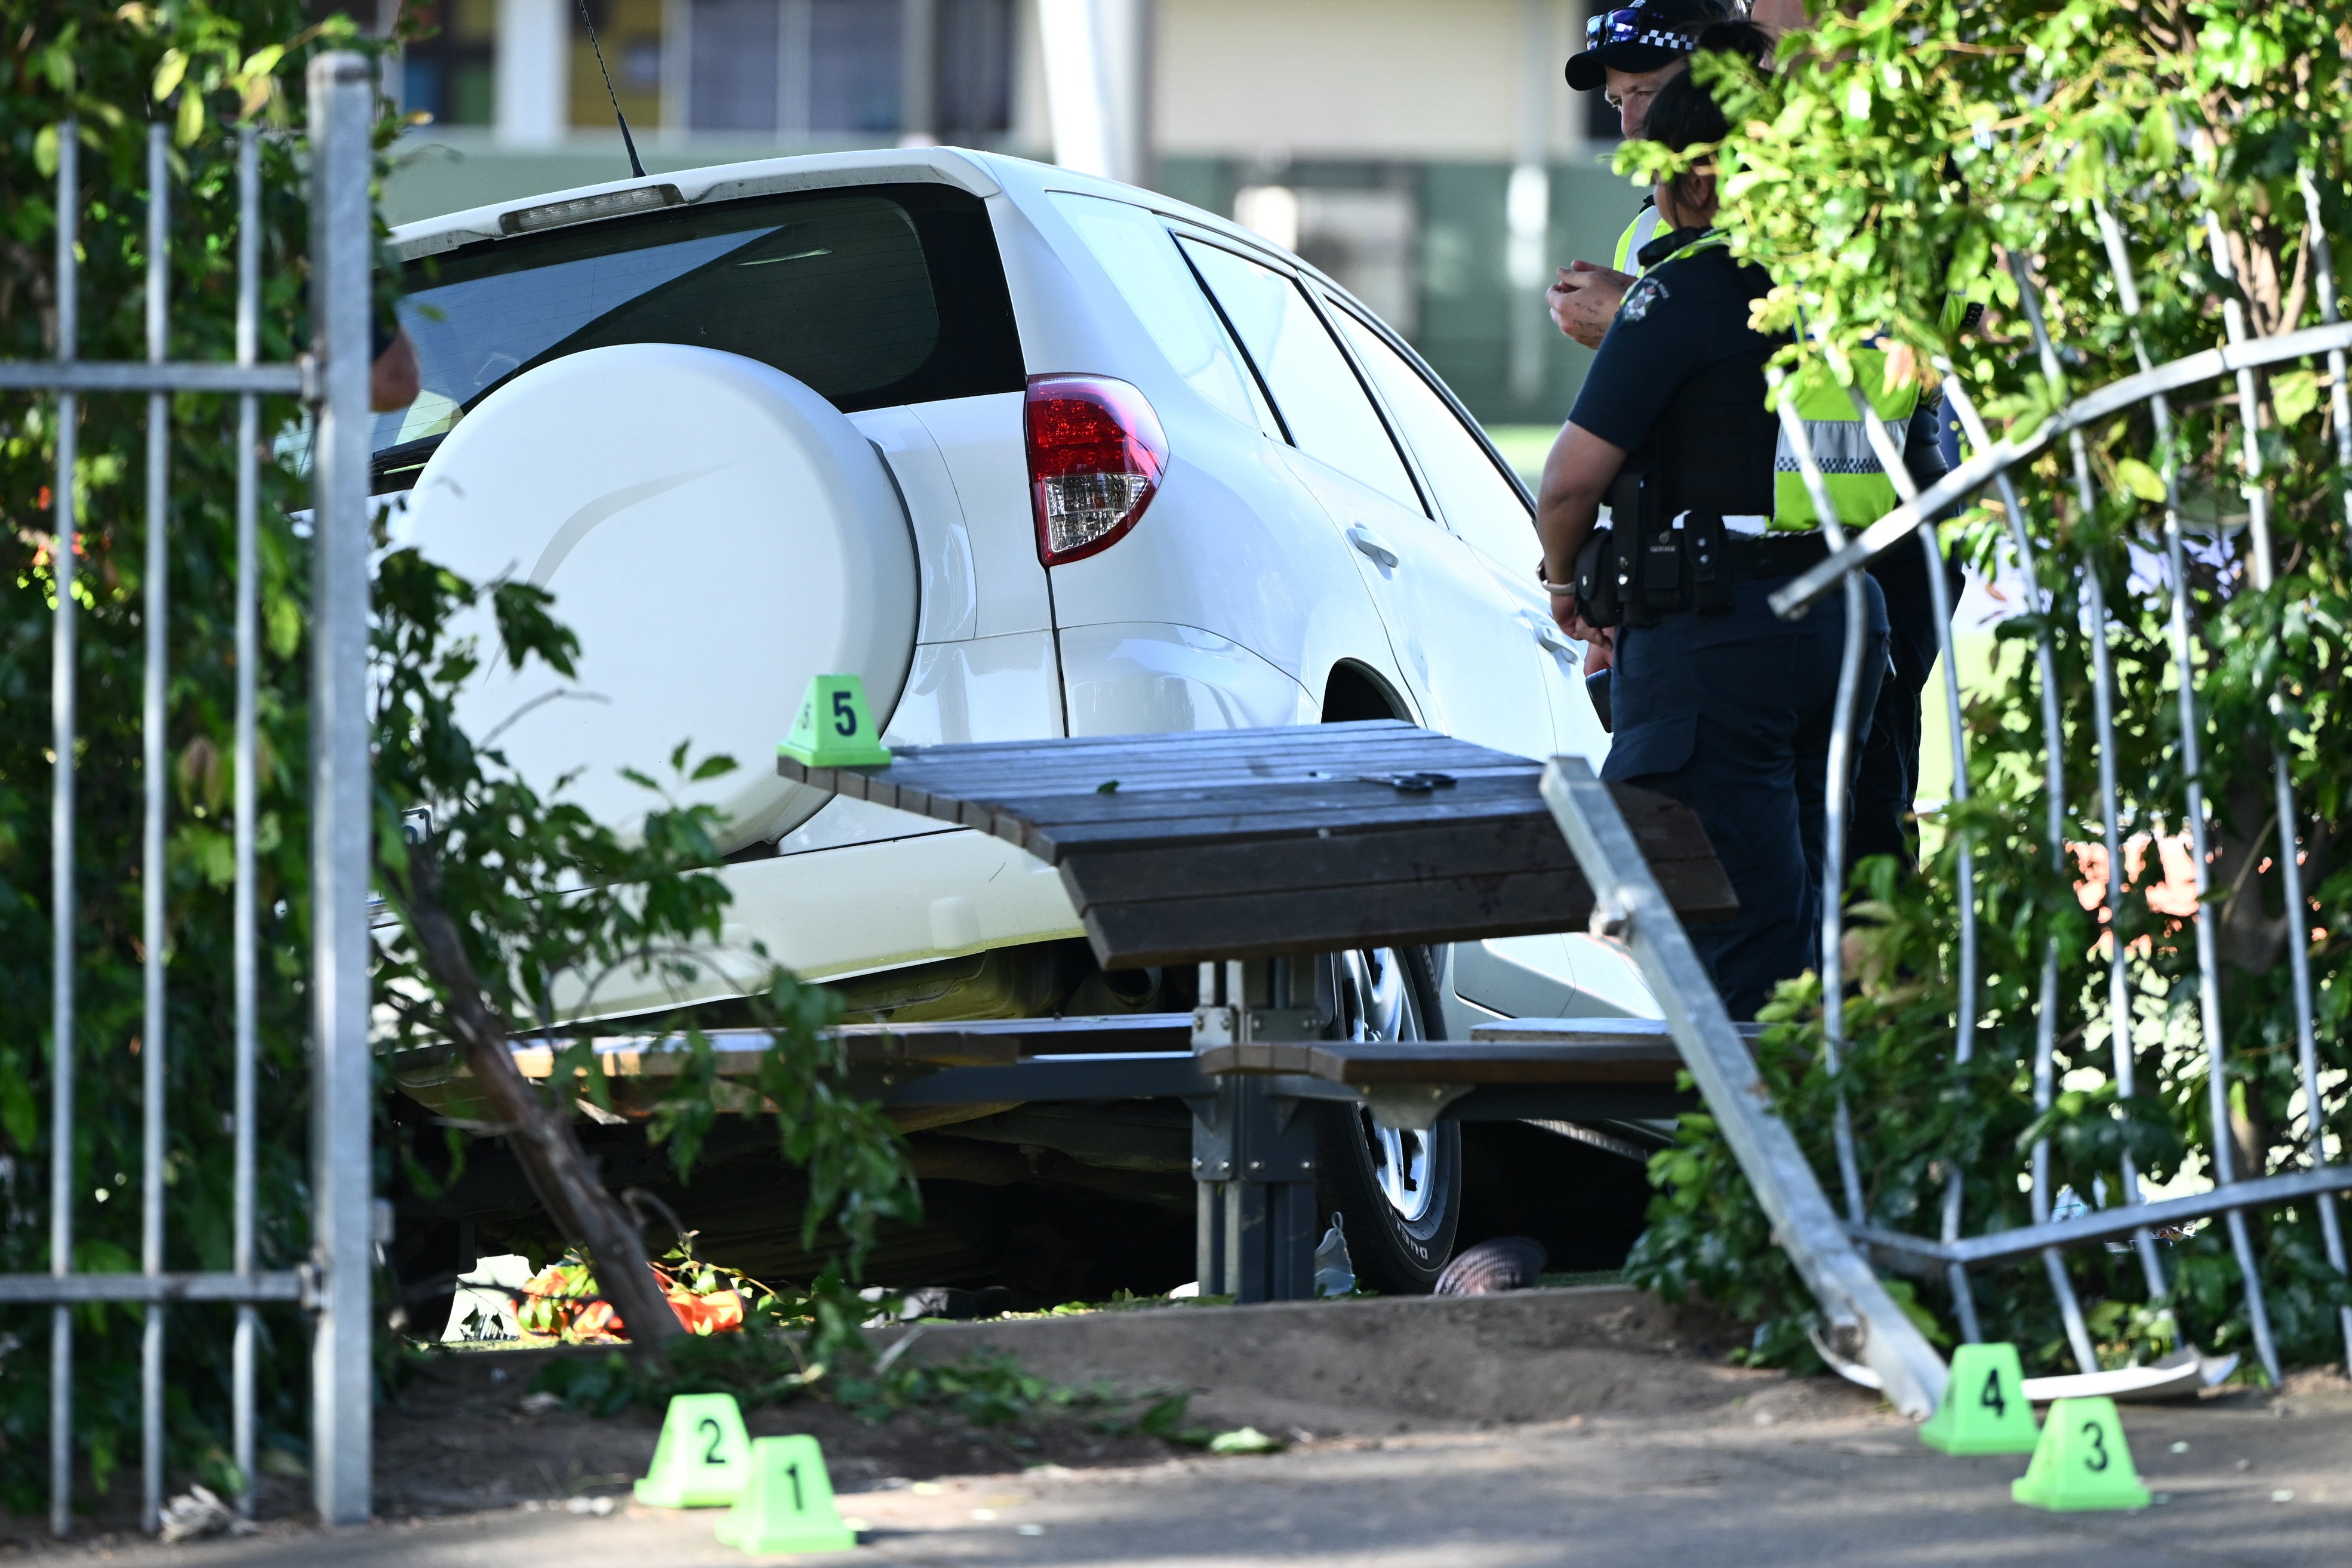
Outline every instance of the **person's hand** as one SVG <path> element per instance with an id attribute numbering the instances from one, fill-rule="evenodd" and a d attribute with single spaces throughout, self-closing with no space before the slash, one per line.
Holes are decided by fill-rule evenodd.
<path id="1" fill-rule="evenodd" d="M 1591 626 L 1576 614 L 1571 599 L 1568 618 L 1560 622 L 1563 632 L 1586 646 L 1582 673 L 1588 676 L 1613 666 L 1613 643 L 1609 630 Z"/>
<path id="2" fill-rule="evenodd" d="M 1609 631 L 1590 625 L 1578 612 L 1576 600 L 1572 593 L 1551 592 L 1550 610 L 1555 623 L 1563 633 L 1584 646 L 1583 674 L 1588 675 L 1613 667 L 1613 647 Z"/>
<path id="3" fill-rule="evenodd" d="M 1563 334 L 1589 348 L 1598 349 L 1622 298 L 1635 279 L 1627 274 L 1580 260 L 1559 270 L 1558 281 L 1547 290 L 1547 308 Z"/>

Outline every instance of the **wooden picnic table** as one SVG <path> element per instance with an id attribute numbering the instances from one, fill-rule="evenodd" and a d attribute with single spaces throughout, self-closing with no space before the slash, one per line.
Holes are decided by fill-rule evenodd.
<path id="1" fill-rule="evenodd" d="M 819 768 L 780 755 L 779 774 L 819 789 L 1002 837 L 1058 871 L 1098 961 L 1107 968 L 1197 963 L 1202 985 L 1184 1050 L 1109 1052 L 1081 1061 L 1044 1050 L 1010 1063 L 945 1065 L 894 1092 L 891 1103 L 1177 1094 L 1193 1107 L 1202 1284 L 1248 1299 L 1310 1295 L 1315 1219 L 1311 1123 L 1281 1107 L 1307 1100 L 1345 1100 L 1398 1125 L 1430 1126 L 1438 1118 L 1667 1116 L 1695 1102 L 1675 1084 L 1679 1056 L 1656 1020 L 1562 1020 L 1539 1039 L 1353 1042 L 1310 1038 L 1328 1022 L 1291 1005 L 1290 960 L 1358 949 L 1438 944 L 1582 928 L 1595 900 L 1538 789 L 1544 764 L 1388 720 L 1317 726 L 906 747 L 880 766 Z M 1738 903 L 1696 816 L 1667 798 L 1619 785 L 1610 791 L 1678 916 L 1690 923 L 1725 917 Z"/>
<path id="2" fill-rule="evenodd" d="M 1318 954 L 1360 947 L 1430 944 L 1581 928 L 1591 915 L 1592 894 L 1538 791 L 1543 764 L 1387 720 L 1245 730 L 906 747 L 885 768 L 818 768 L 780 757 L 778 772 L 813 787 L 988 832 L 1057 868 L 1099 960 L 1108 968 Z M 1669 898 L 1686 923 L 1726 917 L 1738 903 L 1696 818 L 1685 806 L 1647 791 L 1619 785 L 1612 791 Z"/>

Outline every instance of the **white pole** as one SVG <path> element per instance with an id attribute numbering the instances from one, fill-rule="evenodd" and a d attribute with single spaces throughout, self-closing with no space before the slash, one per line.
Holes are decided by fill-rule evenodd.
<path id="1" fill-rule="evenodd" d="M 499 0 L 496 45 L 495 120 L 498 141 L 512 147 L 544 147 L 562 141 L 569 123 L 570 19 L 573 12 L 566 0 Z"/>
<path id="2" fill-rule="evenodd" d="M 1509 292 L 1508 377 L 1511 394 L 1520 402 L 1533 402 L 1543 391 L 1549 344 L 1558 332 L 1544 308 L 1544 291 L 1550 278 L 1547 265 L 1550 207 L 1549 170 L 1551 109 L 1555 91 L 1565 91 L 1555 59 L 1555 8 L 1551 0 L 1521 0 L 1520 99 L 1514 164 L 1507 190 L 1507 269 Z"/>
<path id="3" fill-rule="evenodd" d="M 364 56 L 341 51 L 318 57 L 309 69 L 309 98 L 313 152 L 314 344 L 324 381 L 313 445 L 315 512 L 310 732 L 312 802 L 313 1263 L 320 1274 L 320 1302 L 312 1345 L 314 1507 L 328 1525 L 365 1524 L 371 1516 L 372 1128 L 367 899 L 370 883 L 368 486 L 372 228 L 369 136 L 373 106 L 373 74 Z"/>
<path id="4" fill-rule="evenodd" d="M 1065 167 L 1131 183 L 1146 183 L 1151 174 L 1150 88 L 1154 9 L 1150 0 L 1037 0 L 1055 161 Z"/>

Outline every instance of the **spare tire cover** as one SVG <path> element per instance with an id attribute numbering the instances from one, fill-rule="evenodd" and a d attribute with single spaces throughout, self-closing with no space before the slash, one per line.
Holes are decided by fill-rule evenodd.
<path id="1" fill-rule="evenodd" d="M 776 777 L 773 758 L 813 674 L 856 672 L 886 726 L 909 670 L 919 605 L 918 567 L 908 517 L 882 457 L 841 412 L 797 379 L 742 356 L 685 346 L 640 343 L 593 349 L 535 368 L 498 390 L 459 421 L 422 470 L 394 538 L 473 581 L 530 580 L 553 594 L 552 613 L 579 637 L 576 679 L 567 680 L 534 661 L 518 674 L 500 656 L 489 615 L 477 611 L 461 628 L 480 639 L 485 666 L 457 702 L 457 717 L 471 738 L 498 749 L 543 795 L 572 773 L 566 794 L 599 821 L 632 837 L 661 800 L 619 774 L 626 767 L 661 781 L 680 802 L 712 804 L 726 815 L 721 851 L 774 839 L 811 815 L 828 797 Z M 737 770 L 692 785 L 677 779 L 668 757 L 684 741 L 693 758 L 729 754 Z"/>

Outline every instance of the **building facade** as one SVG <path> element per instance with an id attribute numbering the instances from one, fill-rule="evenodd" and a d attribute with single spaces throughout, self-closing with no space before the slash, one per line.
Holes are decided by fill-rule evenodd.
<path id="1" fill-rule="evenodd" d="M 1122 8 L 1141 41 L 1129 89 L 1143 134 L 1139 182 L 1253 226 L 1326 268 L 1404 332 L 1490 424 L 1555 424 L 1564 417 L 1589 356 L 1552 329 L 1540 298 L 1555 267 L 1580 256 L 1603 262 L 1638 196 L 1607 168 L 1614 121 L 1565 87 L 1560 68 L 1581 27 L 1585 0 L 407 0 L 398 20 L 409 37 L 395 84 L 406 110 L 425 118 L 406 138 L 386 199 L 394 222 L 626 173 L 614 109 L 625 113 L 649 170 L 907 141 L 982 147 L 1051 161 L 1057 142 L 1048 67 L 1087 6 Z"/>

